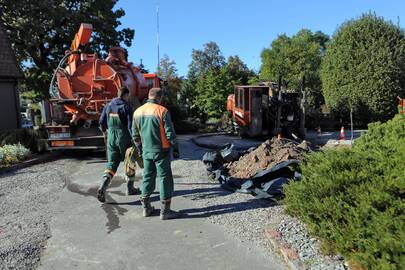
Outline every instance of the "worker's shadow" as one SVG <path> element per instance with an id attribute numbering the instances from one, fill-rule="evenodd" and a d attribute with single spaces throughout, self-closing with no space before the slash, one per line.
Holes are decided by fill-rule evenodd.
<path id="1" fill-rule="evenodd" d="M 216 215 L 220 215 L 232 213 L 241 212 L 254 209 L 271 207 L 276 205 L 275 201 L 264 199 L 253 199 L 253 197 L 249 198 L 250 194 L 246 194 L 247 200 L 242 202 L 230 203 L 213 205 L 199 208 L 192 208 L 180 210 L 181 215 L 182 214 L 181 218 L 204 218 Z M 217 197 L 227 196 L 233 193 L 218 187 L 214 188 L 203 188 L 187 190 L 179 190 L 175 191 L 175 196 L 181 196 L 196 201 L 206 199 L 213 199 Z"/>
<path id="2" fill-rule="evenodd" d="M 101 209 L 105 212 L 107 220 L 106 225 L 108 234 L 119 228 L 121 229 L 119 216 L 123 216 L 128 210 L 120 206 L 109 194 L 110 192 L 117 195 L 124 196 L 126 195 L 121 191 L 114 191 L 108 192 L 107 190 L 106 195 L 106 203 L 101 204 Z M 88 196 L 93 197 L 97 199 L 97 194 L 98 186 L 90 186 L 82 185 L 69 181 L 69 179 L 66 179 L 65 184 L 66 188 L 70 191 L 81 195 L 86 197 Z M 113 188 L 121 186 L 126 181 L 120 177 L 115 177 L 109 186 L 109 188 Z M 133 205 L 137 204 L 141 205 L 139 201 L 131 202 Z"/>

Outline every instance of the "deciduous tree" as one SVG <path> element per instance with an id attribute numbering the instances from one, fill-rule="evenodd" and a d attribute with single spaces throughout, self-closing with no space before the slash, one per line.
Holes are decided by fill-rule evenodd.
<path id="1" fill-rule="evenodd" d="M 355 119 L 367 122 L 378 120 L 386 120 L 392 117 L 397 111 L 397 103 L 396 96 L 405 96 L 405 38 L 404 31 L 394 24 L 372 14 L 366 14 L 357 19 L 348 21 L 339 28 L 333 37 L 327 49 L 322 65 L 321 76 L 323 84 L 323 91 L 327 105 L 333 111 L 343 115 L 352 109 Z"/>
<path id="2" fill-rule="evenodd" d="M 329 39 L 327 35 L 319 31 L 313 33 L 309 30 L 303 29 L 291 37 L 283 34 L 273 41 L 270 47 L 263 50 L 261 54 L 262 62 L 259 77 L 261 80 L 277 82 L 280 75 L 288 84 L 288 88 L 292 89 L 299 90 L 302 78 L 304 75 L 306 80 L 306 88 L 308 92 L 306 96 L 307 100 L 308 108 L 307 112 L 311 114 L 318 111 L 323 99 L 321 91 L 321 83 L 319 73 L 322 55 L 324 54 L 325 46 Z"/>

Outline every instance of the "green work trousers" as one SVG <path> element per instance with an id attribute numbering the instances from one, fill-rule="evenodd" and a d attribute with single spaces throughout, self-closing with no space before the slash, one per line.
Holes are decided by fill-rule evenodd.
<path id="1" fill-rule="evenodd" d="M 143 160 L 144 164 L 143 179 L 141 187 L 142 198 L 148 198 L 154 192 L 156 184 L 156 177 L 159 177 L 160 185 L 160 201 L 167 201 L 171 199 L 173 195 L 174 186 L 172 173 L 170 163 L 170 154 L 169 150 L 164 152 L 156 153 L 143 153 Z"/>
<path id="2" fill-rule="evenodd" d="M 128 131 L 123 129 L 117 128 L 109 128 L 107 136 L 107 160 L 106 173 L 110 173 L 111 175 L 115 174 L 119 165 L 121 161 L 124 161 L 125 157 L 126 150 L 131 146 L 131 139 Z"/>

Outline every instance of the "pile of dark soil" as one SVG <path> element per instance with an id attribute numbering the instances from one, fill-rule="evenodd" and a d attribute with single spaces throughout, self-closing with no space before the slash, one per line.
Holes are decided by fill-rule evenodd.
<path id="1" fill-rule="evenodd" d="M 294 159 L 301 161 L 306 153 L 307 153 L 311 150 L 308 142 L 304 141 L 302 143 L 298 143 L 291 140 L 274 138 L 266 141 L 253 151 L 245 155 L 240 157 L 238 161 L 230 163 L 226 166 L 231 176 L 239 178 L 251 178 L 259 172 L 269 168 L 278 163 L 285 160 Z"/>

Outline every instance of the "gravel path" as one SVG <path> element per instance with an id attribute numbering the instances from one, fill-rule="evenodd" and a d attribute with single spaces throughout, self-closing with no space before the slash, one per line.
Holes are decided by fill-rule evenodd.
<path id="1" fill-rule="evenodd" d="M 282 205 L 275 205 L 271 202 L 266 200 L 257 200 L 249 195 L 229 192 L 220 188 L 218 184 L 209 181 L 203 164 L 200 160 L 206 149 L 195 146 L 191 141 L 191 136 L 182 136 L 181 143 L 181 160 L 175 160 L 172 164 L 176 190 L 174 195 L 186 197 L 194 202 L 192 208 L 182 210 L 189 216 L 197 216 L 206 218 L 211 223 L 220 225 L 242 242 L 249 242 L 255 244 L 264 252 L 268 254 L 273 254 L 269 240 L 265 237 L 264 230 L 270 227 L 275 228 L 281 233 L 283 240 L 298 250 L 299 256 L 305 264 L 305 269 L 346 269 L 340 257 L 329 257 L 321 255 L 318 241 L 307 234 L 304 224 L 286 214 Z M 11 173 L 0 175 L 0 269 L 35 269 L 38 264 L 41 251 L 50 235 L 49 223 L 53 213 L 53 205 L 58 199 L 66 179 L 71 172 L 80 165 L 80 160 L 68 159 L 64 159 L 53 162 L 34 166 Z M 176 210 L 176 199 L 173 203 Z"/>
<path id="2" fill-rule="evenodd" d="M 275 205 L 269 201 L 265 200 L 254 200 L 253 196 L 237 193 L 231 193 L 221 189 L 219 186 L 208 189 L 198 185 L 193 187 L 197 192 L 186 196 L 197 204 L 210 222 L 224 226 L 225 230 L 234 235 L 242 242 L 247 241 L 254 243 L 259 247 L 269 254 L 274 254 L 269 241 L 265 236 L 265 230 L 269 228 L 276 228 L 281 233 L 282 239 L 296 249 L 301 260 L 304 264 L 304 269 L 332 269 L 341 270 L 346 269 L 343 259 L 338 256 L 325 256 L 321 254 L 320 247 L 318 240 L 310 236 L 307 232 L 304 225 L 298 220 L 286 214 L 282 205 Z"/>
<path id="3" fill-rule="evenodd" d="M 178 192 L 177 195 L 181 195 L 194 201 L 198 208 L 183 210 L 190 216 L 196 215 L 205 216 L 209 222 L 221 225 L 230 233 L 234 235 L 242 242 L 248 241 L 254 243 L 265 252 L 272 255 L 274 252 L 271 247 L 269 240 L 265 236 L 265 230 L 269 228 L 275 228 L 281 233 L 282 239 L 296 249 L 300 258 L 304 265 L 304 269 L 331 269 L 342 270 L 347 268 L 343 260 L 340 256 L 326 256 L 322 255 L 318 240 L 309 235 L 304 225 L 297 219 L 290 216 L 285 213 L 285 209 L 283 205 L 277 205 L 267 200 L 257 200 L 251 195 L 236 193 L 232 193 L 222 189 L 218 184 L 209 181 L 205 171 L 205 167 L 202 162 L 197 160 L 207 151 L 196 146 L 185 144 L 187 147 L 182 148 L 188 158 L 191 154 L 192 161 L 177 160 L 172 164 L 174 173 L 182 176 L 187 175 L 187 177 L 182 177 L 175 180 L 177 189 L 182 186 L 182 182 L 195 183 L 188 187 L 192 190 L 188 192 Z"/>
<path id="4" fill-rule="evenodd" d="M 0 269 L 35 269 L 39 261 L 41 251 L 50 235 L 49 223 L 51 219 L 53 203 L 57 201 L 59 197 L 59 192 L 63 189 L 65 177 L 74 166 L 76 162 L 72 160 L 58 160 L 60 161 L 37 165 L 31 167 L 0 175 Z"/>

